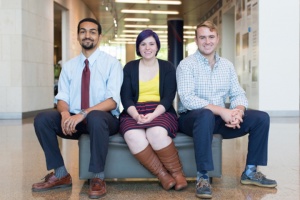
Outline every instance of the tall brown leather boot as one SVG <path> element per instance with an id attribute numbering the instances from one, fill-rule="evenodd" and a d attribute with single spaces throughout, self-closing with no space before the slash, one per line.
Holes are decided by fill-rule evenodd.
<path id="1" fill-rule="evenodd" d="M 134 154 L 135 158 L 147 169 L 153 174 L 158 177 L 164 189 L 167 190 L 171 189 L 176 183 L 175 179 L 170 175 L 164 167 L 159 159 L 150 145 L 148 145 L 144 150 L 136 154 Z"/>
<path id="2" fill-rule="evenodd" d="M 178 154 L 178 152 L 172 140 L 171 144 L 161 150 L 155 151 L 160 160 L 168 171 L 169 171 L 176 181 L 175 190 L 180 190 L 186 187 L 187 187 L 187 182 L 183 172 L 182 167 Z"/>

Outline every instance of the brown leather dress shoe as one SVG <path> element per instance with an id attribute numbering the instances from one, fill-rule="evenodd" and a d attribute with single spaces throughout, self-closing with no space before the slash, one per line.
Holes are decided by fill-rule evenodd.
<path id="1" fill-rule="evenodd" d="M 106 193 L 106 185 L 105 181 L 98 178 L 94 178 L 90 180 L 89 193 L 88 191 L 89 197 L 89 198 L 93 199 L 97 199 L 103 197 Z"/>
<path id="2" fill-rule="evenodd" d="M 56 177 L 55 176 L 53 172 L 51 172 L 44 177 L 44 181 L 42 182 L 36 183 L 32 185 L 32 191 L 37 192 L 50 190 L 58 188 L 69 187 L 72 185 L 72 179 L 70 175 L 71 174 L 68 174 L 65 176 L 59 179 Z"/>

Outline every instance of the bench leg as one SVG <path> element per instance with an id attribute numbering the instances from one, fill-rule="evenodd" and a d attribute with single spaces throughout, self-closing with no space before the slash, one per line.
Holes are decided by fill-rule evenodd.
<path id="1" fill-rule="evenodd" d="M 211 177 L 209 177 L 210 184 L 212 184 L 213 180 L 213 178 Z"/>

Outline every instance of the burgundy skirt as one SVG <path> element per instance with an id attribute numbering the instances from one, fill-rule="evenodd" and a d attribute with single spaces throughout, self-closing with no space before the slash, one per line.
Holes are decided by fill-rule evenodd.
<path id="1" fill-rule="evenodd" d="M 119 131 L 123 136 L 128 130 L 137 129 L 146 129 L 152 127 L 159 126 L 164 128 L 168 131 L 168 135 L 173 138 L 177 135 L 176 134 L 178 127 L 177 115 L 173 114 L 174 113 L 165 112 L 151 121 L 150 123 L 142 124 L 137 124 L 136 120 L 132 118 L 129 114 L 123 113 L 122 112 L 119 118 L 120 120 L 120 131 Z M 151 103 L 148 102 L 144 103 L 137 103 L 136 108 L 139 114 L 144 114 L 152 113 L 156 108 L 159 104 L 157 103 Z"/>

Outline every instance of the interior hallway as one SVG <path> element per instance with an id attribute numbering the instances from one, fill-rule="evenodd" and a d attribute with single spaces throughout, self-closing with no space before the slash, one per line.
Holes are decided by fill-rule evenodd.
<path id="1" fill-rule="evenodd" d="M 260 167 L 261 171 L 269 178 L 277 180 L 278 184 L 276 189 L 261 188 L 253 186 L 244 186 L 239 183 L 240 176 L 244 168 L 245 162 L 247 143 L 247 136 L 233 140 L 223 140 L 223 174 L 222 178 L 215 178 L 212 185 L 213 189 L 213 199 L 227 200 L 258 200 L 262 199 L 283 200 L 299 200 L 300 193 L 299 152 L 299 117 L 293 118 L 271 118 L 271 124 L 269 140 L 269 163 L 267 167 Z M 22 199 L 29 200 L 33 199 L 40 200 L 64 200 L 62 199 L 80 200 L 89 199 L 87 194 L 88 186 L 86 180 L 78 180 L 78 146 L 77 141 L 65 140 L 61 140 L 61 147 L 67 168 L 73 179 L 73 187 L 68 189 L 62 189 L 51 191 L 36 193 L 31 192 L 31 185 L 38 181 L 46 175 L 46 171 L 44 155 L 35 135 L 32 123 L 33 119 L 30 118 L 22 120 L 0 120 L 0 168 L 1 172 L 0 185 L 0 200 L 18 200 Z M 179 192 L 173 190 L 169 191 L 165 191 L 160 187 L 156 181 L 146 182 L 121 182 L 111 181 L 107 182 L 107 194 L 102 200 L 118 200 L 122 199 L 139 200 L 155 200 L 160 199 L 169 200 L 198 199 L 195 195 L 195 185 L 194 180 L 191 180 L 187 189 Z"/>

